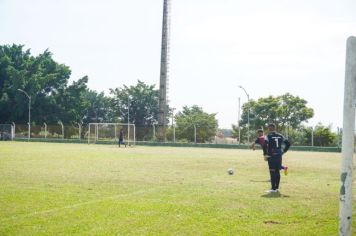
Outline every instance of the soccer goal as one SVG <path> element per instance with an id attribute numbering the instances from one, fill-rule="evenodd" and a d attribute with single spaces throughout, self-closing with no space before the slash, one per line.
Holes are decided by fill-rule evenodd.
<path id="1" fill-rule="evenodd" d="M 0 124 L 0 140 L 13 140 L 15 136 L 15 130 L 14 125 L 8 124 Z"/>
<path id="2" fill-rule="evenodd" d="M 119 139 L 120 131 L 124 132 L 123 133 L 124 142 L 128 145 L 135 145 L 136 140 L 135 133 L 135 126 L 134 124 L 122 123 L 89 123 L 88 134 L 88 144 L 95 143 L 113 143 L 113 142 L 117 143 Z"/>

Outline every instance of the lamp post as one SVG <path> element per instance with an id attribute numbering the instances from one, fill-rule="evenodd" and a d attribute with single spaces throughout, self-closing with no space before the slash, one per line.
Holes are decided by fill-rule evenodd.
<path id="1" fill-rule="evenodd" d="M 130 145 L 129 137 L 130 133 L 130 97 L 128 94 L 128 102 L 127 100 L 128 104 L 128 130 L 127 141 L 129 147 Z"/>
<path id="2" fill-rule="evenodd" d="M 245 93 L 247 97 L 248 103 L 248 129 L 247 133 L 248 131 L 247 135 L 248 143 L 250 142 L 249 138 L 250 124 L 250 108 L 249 99 L 249 95 L 245 89 L 245 88 L 240 85 L 238 87 L 242 89 Z"/>
<path id="3" fill-rule="evenodd" d="M 238 99 L 238 144 L 240 144 L 241 140 L 241 135 L 240 120 L 240 96 Z"/>
<path id="4" fill-rule="evenodd" d="M 16 89 L 19 91 L 25 94 L 29 100 L 28 107 L 28 139 L 30 139 L 30 135 L 31 129 L 30 125 L 31 119 L 31 96 L 28 95 L 25 91 L 21 89 Z"/>

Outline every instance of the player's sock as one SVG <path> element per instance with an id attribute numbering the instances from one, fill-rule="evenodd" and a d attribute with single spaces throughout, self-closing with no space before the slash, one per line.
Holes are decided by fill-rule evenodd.
<path id="1" fill-rule="evenodd" d="M 284 169 L 284 174 L 287 175 L 288 175 L 288 166 L 285 166 Z"/>
<path id="2" fill-rule="evenodd" d="M 276 186 L 275 184 L 275 189 L 279 189 L 280 177 L 280 172 L 278 171 L 276 171 L 276 184 L 275 182 Z"/>
<path id="3" fill-rule="evenodd" d="M 277 182 L 276 176 L 276 172 L 273 168 L 273 170 L 270 170 L 271 182 L 271 189 L 274 190 L 276 189 L 276 180 Z"/>

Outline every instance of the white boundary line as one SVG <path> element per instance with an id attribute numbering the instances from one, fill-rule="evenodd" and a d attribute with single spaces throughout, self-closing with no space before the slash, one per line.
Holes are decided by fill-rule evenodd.
<path id="1" fill-rule="evenodd" d="M 78 207 L 97 203 L 102 202 L 109 200 L 113 200 L 132 195 L 141 194 L 146 193 L 153 192 L 160 189 L 165 189 L 165 187 L 155 187 L 157 188 L 153 188 L 144 190 L 140 190 L 129 193 L 124 193 L 103 198 L 95 200 L 84 202 L 79 203 L 51 209 L 42 211 L 35 211 L 31 213 L 16 215 L 0 219 L 0 223 L 7 222 L 5 221 L 15 220 L 23 218 L 32 217 L 37 215 L 46 214 L 63 210 L 68 209 L 72 209 Z M 216 178 L 216 177 L 220 177 L 220 175 L 214 175 L 216 176 L 212 176 L 200 179 L 199 182 L 207 180 L 212 180 Z"/>
<path id="2" fill-rule="evenodd" d="M 153 192 L 163 187 L 156 187 L 158 188 L 154 188 L 146 190 L 139 190 L 134 192 L 115 195 L 95 200 L 84 202 L 79 203 L 51 209 L 42 211 L 35 211 L 31 213 L 19 215 L 12 216 L 1 219 L 0 222 L 3 222 L 11 220 L 16 220 L 22 218 L 32 217 L 38 215 L 46 214 L 63 210 L 68 209 L 72 209 L 78 207 L 97 203 L 102 202 L 109 200 L 113 200 L 118 199 L 122 197 L 133 195 L 146 193 Z"/>

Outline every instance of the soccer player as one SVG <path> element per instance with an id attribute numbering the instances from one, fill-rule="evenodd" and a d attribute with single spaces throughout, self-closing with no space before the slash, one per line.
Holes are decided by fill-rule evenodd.
<path id="1" fill-rule="evenodd" d="M 281 169 L 282 161 L 282 155 L 287 152 L 290 146 L 290 142 L 286 139 L 280 134 L 276 132 L 276 128 L 275 124 L 269 124 L 268 127 L 269 134 L 267 136 L 265 142 L 267 149 L 267 153 L 270 157 L 268 158 L 268 162 L 270 174 L 271 185 L 271 189 L 265 192 L 272 193 L 274 193 L 279 191 L 280 178 L 280 174 L 279 170 Z M 284 148 L 282 150 L 282 144 L 284 144 Z"/>
<path id="2" fill-rule="evenodd" d="M 265 144 L 266 136 L 264 136 L 264 133 L 262 129 L 258 129 L 260 130 L 257 130 L 257 134 L 258 136 L 255 141 L 251 146 L 254 151 L 256 149 L 255 145 L 258 144 L 260 145 L 263 151 L 263 155 L 266 161 L 267 161 L 268 156 L 267 153 L 267 146 Z"/>
<path id="3" fill-rule="evenodd" d="M 266 136 L 264 135 L 264 131 L 261 129 L 260 128 L 257 132 L 258 136 L 254 143 L 251 146 L 254 151 L 256 149 L 255 145 L 258 144 L 260 145 L 263 151 L 264 160 L 267 161 L 270 156 L 268 156 L 267 151 L 267 146 L 265 140 L 266 140 Z M 281 165 L 281 170 L 284 170 L 284 174 L 287 175 L 288 173 L 288 166 L 285 166 Z"/>
<path id="4" fill-rule="evenodd" d="M 124 143 L 124 140 L 123 142 L 124 139 L 123 138 L 124 136 L 122 128 L 119 133 L 119 139 L 118 144 L 120 148 L 120 144 L 124 144 L 126 148 L 126 143 Z"/>

